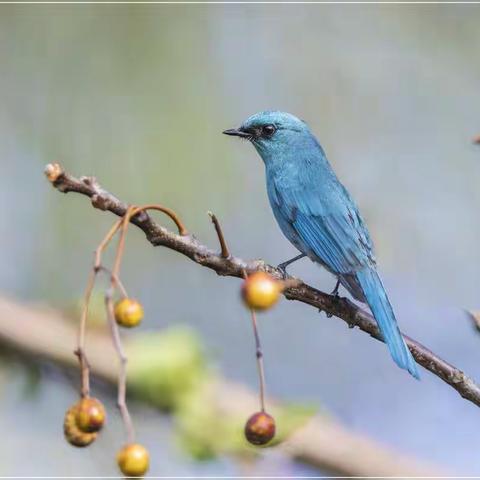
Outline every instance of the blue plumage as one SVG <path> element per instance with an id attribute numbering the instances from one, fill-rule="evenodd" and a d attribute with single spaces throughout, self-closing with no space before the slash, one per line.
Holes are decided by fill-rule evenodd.
<path id="1" fill-rule="evenodd" d="M 368 231 L 352 199 L 333 171 L 322 148 L 305 123 L 292 115 L 284 112 L 261 112 L 247 119 L 239 129 L 228 130 L 223 133 L 246 138 L 252 142 L 265 164 L 268 195 L 273 212 L 281 230 L 297 249 L 338 277 L 339 281 L 355 298 L 368 304 L 378 324 L 385 341 L 395 362 L 418 379 L 418 373 L 415 362 L 398 328 L 394 313 L 376 268 L 373 247 Z"/>

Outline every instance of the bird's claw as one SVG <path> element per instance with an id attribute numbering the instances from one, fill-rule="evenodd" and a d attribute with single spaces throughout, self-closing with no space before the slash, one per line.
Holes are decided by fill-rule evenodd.
<path id="1" fill-rule="evenodd" d="M 279 270 L 284 280 L 287 278 L 288 274 L 286 270 L 286 266 L 288 266 L 284 263 L 282 263 L 276 266 L 277 270 Z"/>
<path id="2" fill-rule="evenodd" d="M 330 294 L 330 295 L 334 296 L 334 300 L 336 301 L 340 298 L 339 294 L 340 280 L 337 280 L 337 282 L 334 288 Z"/>
<path id="3" fill-rule="evenodd" d="M 282 274 L 284 280 L 289 276 L 286 270 L 287 266 L 306 256 L 306 254 L 302 253 L 284 262 L 280 263 L 277 267 L 277 268 Z"/>

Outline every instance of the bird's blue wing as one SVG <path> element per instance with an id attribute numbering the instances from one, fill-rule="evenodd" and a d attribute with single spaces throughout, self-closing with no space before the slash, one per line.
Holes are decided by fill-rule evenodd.
<path id="1" fill-rule="evenodd" d="M 338 184 L 332 187 L 335 190 L 327 190 L 327 198 L 321 196 L 317 188 L 289 188 L 275 189 L 273 198 L 281 214 L 290 224 L 304 244 L 332 271 L 339 274 L 351 274 L 367 266 L 374 266 L 375 262 L 370 237 L 353 201 L 342 185 Z"/>

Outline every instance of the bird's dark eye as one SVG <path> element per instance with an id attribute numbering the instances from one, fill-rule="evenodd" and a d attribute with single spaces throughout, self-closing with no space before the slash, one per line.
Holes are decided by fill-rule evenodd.
<path id="1" fill-rule="evenodd" d="M 274 125 L 271 124 L 263 126 L 262 131 L 262 136 L 266 137 L 270 137 L 275 133 L 276 129 L 276 128 Z"/>

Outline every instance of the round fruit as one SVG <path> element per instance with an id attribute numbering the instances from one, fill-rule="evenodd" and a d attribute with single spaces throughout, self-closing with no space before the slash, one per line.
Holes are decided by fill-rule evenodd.
<path id="1" fill-rule="evenodd" d="M 270 308 L 278 301 L 282 288 L 281 283 L 273 278 L 265 272 L 256 272 L 248 277 L 244 282 L 242 286 L 242 296 L 245 303 L 248 307 L 257 310 L 265 310 Z"/>
<path id="2" fill-rule="evenodd" d="M 265 445 L 274 437 L 276 428 L 274 418 L 265 412 L 257 412 L 248 419 L 244 430 L 246 439 L 253 445 Z"/>
<path id="3" fill-rule="evenodd" d="M 144 313 L 142 305 L 136 300 L 129 298 L 124 298 L 115 303 L 114 312 L 116 322 L 121 326 L 129 328 L 137 326 L 141 321 L 143 319 Z"/>
<path id="4" fill-rule="evenodd" d="M 106 418 L 106 414 L 104 406 L 98 399 L 87 397 L 80 400 L 77 407 L 76 418 L 75 418 L 78 428 L 82 431 L 87 433 L 98 432 L 104 425 Z"/>
<path id="5" fill-rule="evenodd" d="M 148 471 L 149 465 L 149 454 L 146 448 L 139 444 L 127 444 L 117 453 L 117 463 L 122 473 L 126 476 L 143 476 Z"/>
<path id="6" fill-rule="evenodd" d="M 84 432 L 78 428 L 76 418 L 78 410 L 79 402 L 70 407 L 65 413 L 64 424 L 64 435 L 67 441 L 74 446 L 79 447 L 85 447 L 91 444 L 97 437 L 98 433 L 88 433 Z"/>

